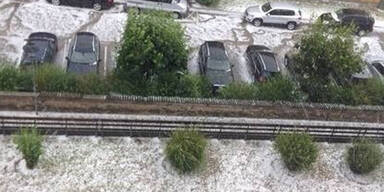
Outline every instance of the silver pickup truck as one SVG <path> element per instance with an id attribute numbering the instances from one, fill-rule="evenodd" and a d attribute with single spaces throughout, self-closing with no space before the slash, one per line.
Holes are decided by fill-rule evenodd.
<path id="1" fill-rule="evenodd" d="M 187 17 L 188 13 L 188 4 L 187 0 L 126 0 L 125 4 L 124 5 L 124 9 L 127 11 L 132 8 L 140 10 L 144 9 L 155 10 L 159 10 L 173 13 L 173 17 L 178 19 Z"/>

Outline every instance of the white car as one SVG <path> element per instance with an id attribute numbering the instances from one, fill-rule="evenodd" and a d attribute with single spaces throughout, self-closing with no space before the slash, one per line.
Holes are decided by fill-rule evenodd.
<path id="1" fill-rule="evenodd" d="M 281 24 L 286 26 L 290 30 L 294 30 L 301 22 L 302 17 L 301 12 L 298 8 L 293 5 L 288 3 L 278 2 L 268 2 L 260 6 L 253 6 L 246 9 L 244 17 L 245 21 L 253 23 L 256 27 L 266 23 L 273 24 Z"/>
<path id="2" fill-rule="evenodd" d="M 139 11 L 147 9 L 150 10 L 158 10 L 172 13 L 172 16 L 176 19 L 184 18 L 188 16 L 189 9 L 187 0 L 126 0 L 126 2 L 124 5 L 124 9 L 127 11 L 133 8 L 139 10 Z"/>

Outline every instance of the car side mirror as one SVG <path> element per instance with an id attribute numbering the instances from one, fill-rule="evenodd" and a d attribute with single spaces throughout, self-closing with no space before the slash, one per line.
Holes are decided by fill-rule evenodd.
<path id="1" fill-rule="evenodd" d="M 101 62 L 102 60 L 103 59 L 98 59 L 98 62 Z"/>
<path id="2" fill-rule="evenodd" d="M 68 56 L 64 58 L 67 60 L 68 62 L 70 60 Z"/>
<path id="3" fill-rule="evenodd" d="M 272 14 L 268 13 L 265 15 L 269 16 Z"/>

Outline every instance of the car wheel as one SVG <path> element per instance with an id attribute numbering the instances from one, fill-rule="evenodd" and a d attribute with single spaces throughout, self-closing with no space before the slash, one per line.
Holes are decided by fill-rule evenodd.
<path id="1" fill-rule="evenodd" d="M 181 17 L 181 15 L 179 13 L 175 12 L 173 12 L 172 15 L 173 18 L 176 19 L 180 19 Z"/>
<path id="2" fill-rule="evenodd" d="M 102 7 L 100 3 L 96 3 L 93 5 L 93 9 L 97 11 L 99 11 L 103 8 Z"/>
<path id="3" fill-rule="evenodd" d="M 290 30 L 294 30 L 296 27 L 296 23 L 294 22 L 289 22 L 287 25 L 287 29 Z"/>
<path id="4" fill-rule="evenodd" d="M 52 4 L 57 6 L 61 4 L 60 0 L 52 0 Z"/>
<path id="5" fill-rule="evenodd" d="M 361 36 L 365 36 L 367 32 L 364 30 L 359 30 L 357 34 L 359 35 L 357 36 L 363 37 Z"/>
<path id="6" fill-rule="evenodd" d="M 252 22 L 253 25 L 257 27 L 261 26 L 263 22 L 261 19 L 254 19 Z"/>

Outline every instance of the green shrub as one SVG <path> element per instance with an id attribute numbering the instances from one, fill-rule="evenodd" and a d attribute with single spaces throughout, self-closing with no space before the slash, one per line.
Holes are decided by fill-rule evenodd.
<path id="1" fill-rule="evenodd" d="M 76 88 L 76 80 L 75 75 L 67 73 L 63 70 L 57 67 L 52 64 L 47 64 L 37 68 L 36 71 L 34 81 L 35 79 L 36 89 L 37 91 L 56 92 L 74 92 L 76 91 L 75 86 Z"/>
<path id="2" fill-rule="evenodd" d="M 298 171 L 310 168 L 315 161 L 318 155 L 318 150 L 315 143 L 313 142 L 312 137 L 305 133 L 299 133 L 295 132 L 293 133 L 279 134 L 276 139 L 274 143 L 274 148 L 280 153 L 283 160 L 288 169 L 292 171 Z"/>
<path id="3" fill-rule="evenodd" d="M 256 100 L 275 101 L 295 101 L 300 100 L 301 94 L 291 80 L 278 76 L 276 77 L 272 78 L 265 82 L 252 84 L 242 83 L 233 83 L 225 87 L 220 89 L 218 96 L 219 98 L 230 99 Z"/>
<path id="4" fill-rule="evenodd" d="M 42 144 L 43 138 L 38 132 L 36 128 L 24 128 L 26 129 L 21 129 L 21 131 L 13 137 L 14 142 L 17 146 L 17 149 L 21 151 L 26 162 L 27 167 L 30 169 L 34 168 L 37 163 L 39 158 L 42 153 Z"/>
<path id="5" fill-rule="evenodd" d="M 197 2 L 203 5 L 209 6 L 213 5 L 217 5 L 218 4 L 220 0 L 196 0 Z"/>
<path id="6" fill-rule="evenodd" d="M 282 76 L 278 76 L 273 78 L 272 78 L 265 82 L 257 84 L 258 86 L 258 91 L 256 97 L 256 99 L 260 100 L 279 101 L 295 101 L 300 100 L 301 96 L 301 94 L 296 87 L 292 81 L 286 78 L 280 77 Z"/>
<path id="7" fill-rule="evenodd" d="M 172 19 L 168 14 L 161 12 L 150 12 L 141 14 L 137 14 L 130 12 L 122 39 L 121 45 L 117 59 L 117 67 L 115 70 L 116 77 L 121 81 L 121 85 L 117 86 L 118 89 L 127 93 L 138 95 L 170 95 L 174 94 L 174 81 L 177 77 L 176 73 L 186 70 L 188 57 L 188 53 L 184 30 L 180 24 Z"/>
<path id="8" fill-rule="evenodd" d="M 167 144 L 166 151 L 167 158 L 168 158 L 173 166 L 178 169 L 181 173 L 185 173 L 190 172 L 194 170 L 199 167 L 204 159 L 205 149 L 207 142 L 203 135 L 198 132 L 194 130 L 182 130 L 173 132 L 171 137 Z"/>
<path id="9" fill-rule="evenodd" d="M 178 81 L 175 96 L 184 97 L 192 97 L 197 98 L 210 97 L 212 92 L 210 83 L 209 82 L 205 77 L 201 76 L 188 74 L 183 74 Z"/>
<path id="10" fill-rule="evenodd" d="M 383 160 L 383 153 L 378 145 L 379 144 L 376 144 L 370 140 L 366 139 L 361 139 L 354 142 L 352 147 L 348 148 L 347 161 L 351 170 L 355 173 L 360 174 L 365 174 L 370 172 L 377 168 Z"/>
<path id="11" fill-rule="evenodd" d="M 253 85 L 255 84 L 239 83 L 232 83 L 227 86 L 219 89 L 218 93 L 218 97 L 220 98 L 227 99 L 233 99 L 250 100 L 255 99 L 258 92 L 257 86 Z"/>
<path id="12" fill-rule="evenodd" d="M 100 75 L 93 73 L 89 74 L 83 75 L 78 75 L 76 78 L 76 92 L 82 94 L 95 94 L 97 95 L 108 94 L 110 90 L 110 86 L 108 80 L 110 79 L 106 78 L 102 78 Z"/>
<path id="13" fill-rule="evenodd" d="M 18 69 L 10 65 L 4 64 L 2 65 L 0 65 L 0 90 L 3 91 L 16 91 L 17 89 L 17 84 L 19 77 L 20 74 Z"/>

